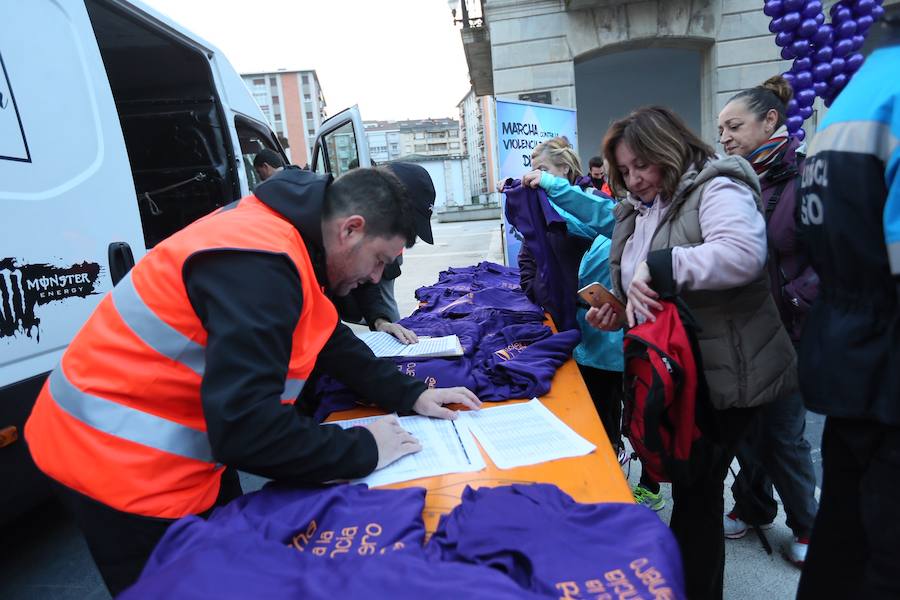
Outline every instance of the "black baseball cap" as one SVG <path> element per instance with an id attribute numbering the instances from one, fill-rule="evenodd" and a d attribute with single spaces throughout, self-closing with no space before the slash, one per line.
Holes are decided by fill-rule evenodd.
<path id="1" fill-rule="evenodd" d="M 393 162 L 385 166 L 393 172 L 405 187 L 414 208 L 415 227 L 417 236 L 429 244 L 433 244 L 433 236 L 430 222 L 436 196 L 435 189 L 431 177 L 425 168 L 418 164 L 405 162 Z"/>

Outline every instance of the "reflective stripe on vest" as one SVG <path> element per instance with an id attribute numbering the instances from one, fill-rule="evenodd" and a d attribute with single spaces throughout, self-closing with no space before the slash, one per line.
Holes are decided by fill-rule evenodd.
<path id="1" fill-rule="evenodd" d="M 141 340 L 160 354 L 182 364 L 202 377 L 205 369 L 205 348 L 182 334 L 160 319 L 143 301 L 135 289 L 130 272 L 112 289 L 112 300 L 116 310 L 126 324 Z"/>
<path id="2" fill-rule="evenodd" d="M 80 391 L 67 379 L 60 363 L 49 376 L 49 386 L 53 400 L 72 417 L 95 429 L 120 438 L 176 455 L 205 462 L 215 462 L 208 439 L 207 433 L 121 404 Z"/>
<path id="3" fill-rule="evenodd" d="M 160 354 L 183 365 L 202 377 L 205 370 L 205 347 L 188 338 L 158 317 L 141 298 L 134 286 L 130 270 L 112 290 L 112 303 L 126 325 L 147 345 Z M 292 403 L 299 395 L 305 384 L 305 380 L 299 379 L 287 378 L 280 399 L 284 403 Z"/>

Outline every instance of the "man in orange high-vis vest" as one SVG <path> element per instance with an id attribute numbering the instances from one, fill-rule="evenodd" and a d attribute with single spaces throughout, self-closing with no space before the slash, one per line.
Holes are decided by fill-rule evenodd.
<path id="1" fill-rule="evenodd" d="M 331 178 L 289 167 L 257 187 L 254 193 L 199 220 L 157 245 L 108 293 L 70 345 L 43 388 L 24 430 L 35 464 L 55 482 L 60 496 L 74 515 L 110 592 L 116 594 L 135 580 L 158 539 L 176 518 L 205 513 L 240 494 L 237 469 L 276 479 L 311 482 L 361 477 L 420 447 L 392 416 L 352 430 L 319 425 L 293 407 L 314 369 L 331 375 L 386 409 L 452 419 L 456 414 L 442 405 L 455 402 L 476 409 L 480 401 L 464 388 L 432 389 L 398 372 L 391 361 L 375 359 L 370 350 L 339 320 L 326 292 L 341 296 L 362 283 L 379 281 L 383 268 L 414 242 L 421 217 L 402 182 L 387 169 L 357 169 L 332 182 Z"/>

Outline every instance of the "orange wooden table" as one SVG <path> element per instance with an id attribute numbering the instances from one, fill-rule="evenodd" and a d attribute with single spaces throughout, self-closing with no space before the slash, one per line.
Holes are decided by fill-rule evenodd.
<path id="1" fill-rule="evenodd" d="M 574 360 L 569 359 L 557 372 L 553 380 L 550 393 L 540 398 L 543 404 L 575 431 L 598 447 L 587 456 L 556 460 L 540 464 L 503 470 L 496 467 L 486 453 L 482 451 L 487 468 L 479 472 L 450 474 L 425 478 L 384 486 L 390 488 L 418 486 L 426 488 L 427 492 L 423 516 L 427 532 L 434 533 L 441 515 L 449 512 L 460 503 L 461 495 L 466 485 L 476 487 L 538 482 L 555 484 L 579 502 L 633 502 L 633 497 Z M 332 414 L 328 420 L 348 419 L 378 414 L 378 409 L 360 408 Z M 491 405 L 505 403 L 485 403 L 489 410 Z"/>

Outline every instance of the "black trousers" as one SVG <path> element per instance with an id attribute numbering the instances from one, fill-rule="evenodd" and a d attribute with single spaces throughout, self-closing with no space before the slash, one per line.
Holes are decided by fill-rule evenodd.
<path id="1" fill-rule="evenodd" d="M 84 536 L 93 559 L 111 595 L 116 596 L 135 582 L 156 545 L 174 520 L 141 516 L 119 511 L 62 485 L 54 484 L 55 491 L 67 510 L 71 513 Z M 220 492 L 214 507 L 224 504 L 242 494 L 237 472 L 228 468 L 223 474 Z M 207 516 L 214 509 L 210 508 L 200 516 Z"/>
<path id="2" fill-rule="evenodd" d="M 828 598 L 900 598 L 900 521 L 897 515 L 897 500 L 900 495 L 900 427 L 883 425 L 875 422 L 827 417 L 822 440 L 823 480 L 819 508 L 798 590 L 797 599 Z"/>
<path id="3" fill-rule="evenodd" d="M 595 407 L 615 452 L 622 445 L 621 432 L 622 407 L 623 399 L 623 374 L 619 372 L 607 371 L 579 364 L 578 366 Z"/>
<path id="4" fill-rule="evenodd" d="M 709 441 L 698 448 L 691 460 L 691 467 L 697 466 L 691 481 L 687 483 L 672 483 L 673 508 L 669 526 L 679 545 L 684 566 L 687 597 L 691 600 L 721 600 L 723 596 L 723 584 L 725 555 L 723 515 L 724 509 L 724 479 L 738 446 L 759 408 L 735 408 L 712 412 L 720 436 L 716 442 Z"/>

